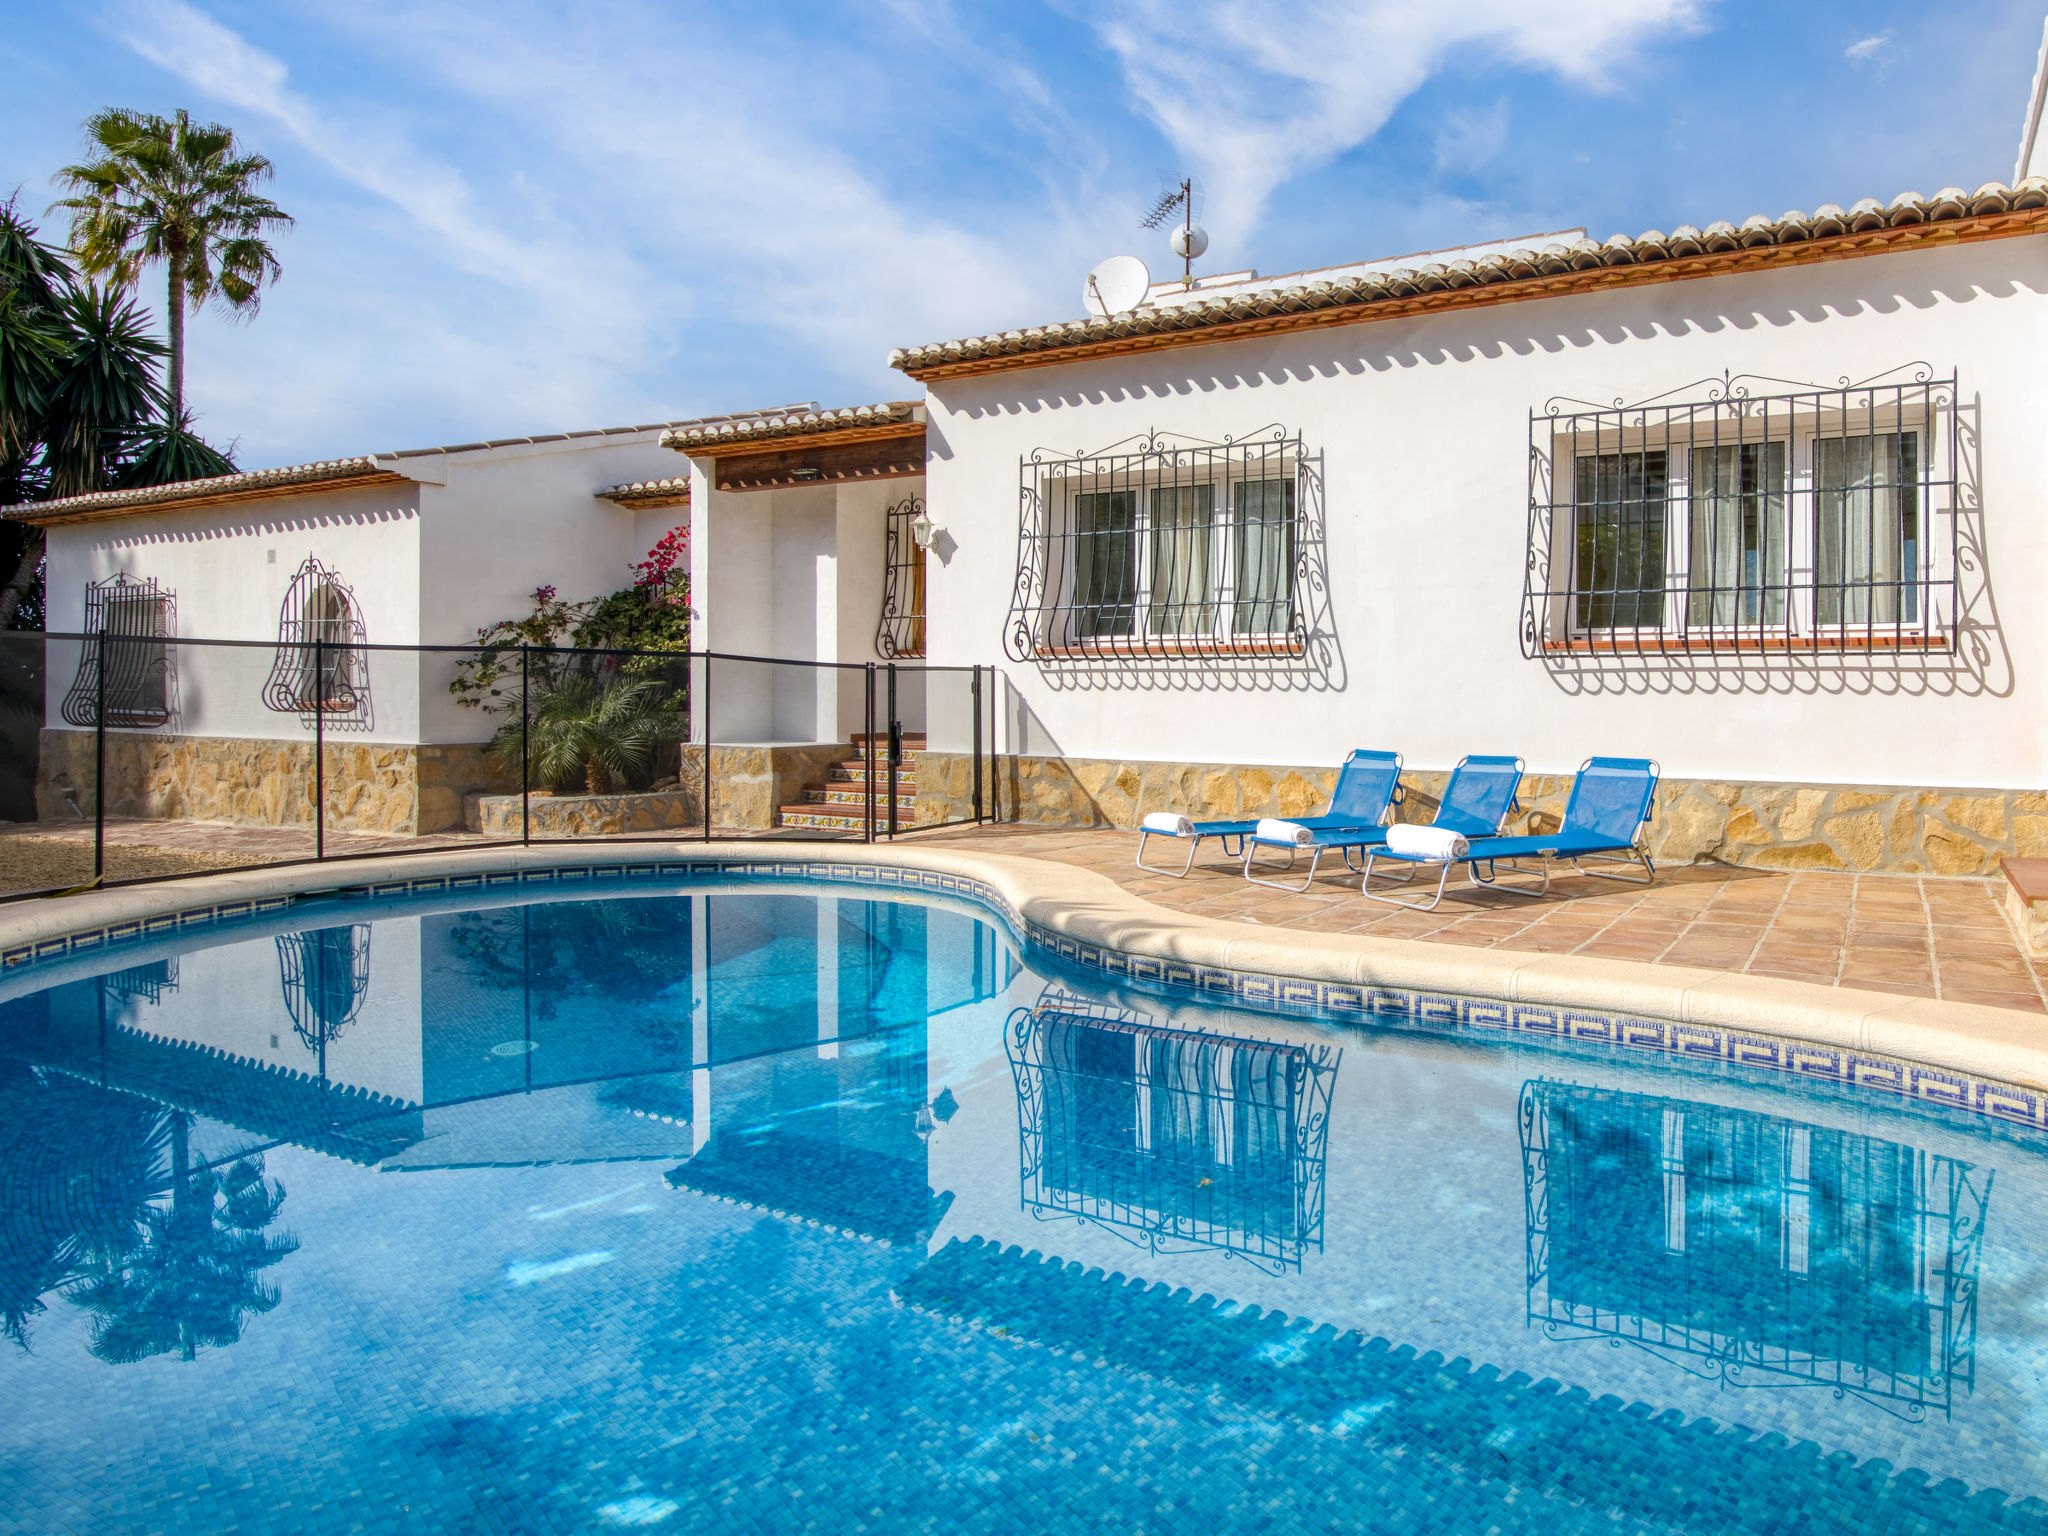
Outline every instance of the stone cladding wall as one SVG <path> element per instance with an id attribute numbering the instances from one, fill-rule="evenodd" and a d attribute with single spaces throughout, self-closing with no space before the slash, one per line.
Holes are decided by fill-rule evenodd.
<path id="1" fill-rule="evenodd" d="M 206 821 L 274 827 L 313 826 L 314 748 L 312 742 L 178 736 L 114 731 L 106 739 L 107 813 L 114 816 Z M 506 777 L 487 762 L 481 744 L 420 746 L 340 741 L 326 743 L 324 772 L 327 825 L 335 830 L 411 834 L 461 827 L 465 793 L 507 788 Z M 93 815 L 95 736 L 89 731 L 45 730 L 41 734 L 36 790 L 38 819 L 63 822 Z"/>
<path id="2" fill-rule="evenodd" d="M 2001 856 L 2048 856 L 2048 792 L 2037 790 L 1960 790 L 1895 786 L 1783 784 L 1667 779 L 1661 782 L 1648 840 L 1653 857 L 1665 863 L 1715 862 L 1779 870 L 1813 869 L 1982 876 L 1996 871 Z M 1144 813 L 1173 809 L 1199 820 L 1311 815 L 1326 805 L 1336 779 L 1335 769 L 1003 756 L 997 763 L 1001 819 L 1046 825 L 1134 827 Z M 920 822 L 972 815 L 971 759 L 964 755 L 927 753 L 918 755 Z M 1548 832 L 1558 827 L 1571 784 L 1570 775 L 1529 774 L 1521 786 L 1522 811 L 1510 822 L 1511 831 Z M 1449 776 L 1447 770 L 1404 772 L 1403 821 L 1429 821 Z"/>

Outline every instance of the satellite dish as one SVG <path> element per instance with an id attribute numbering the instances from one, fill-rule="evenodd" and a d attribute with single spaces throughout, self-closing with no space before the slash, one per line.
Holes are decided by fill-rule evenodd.
<path id="1" fill-rule="evenodd" d="M 1207 250 L 1210 241 L 1206 231 L 1196 224 L 1173 229 L 1170 239 L 1170 244 L 1174 254 L 1188 261 L 1200 258 Z"/>
<path id="2" fill-rule="evenodd" d="M 1140 259 L 1130 256 L 1114 256 L 1101 262 L 1088 274 L 1083 293 L 1084 304 L 1092 315 L 1104 318 L 1136 309 L 1144 303 L 1151 283 L 1148 269 Z"/>

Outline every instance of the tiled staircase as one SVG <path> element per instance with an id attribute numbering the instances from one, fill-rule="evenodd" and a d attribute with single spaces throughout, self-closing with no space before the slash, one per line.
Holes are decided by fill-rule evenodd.
<path id="1" fill-rule="evenodd" d="M 867 737 L 858 733 L 854 739 L 857 756 L 831 766 L 826 784 L 805 786 L 803 804 L 780 807 L 777 821 L 781 828 L 864 833 L 867 804 Z M 900 831 L 914 825 L 917 777 L 913 754 L 925 749 L 925 735 L 906 733 L 901 736 L 902 757 L 896 771 L 897 825 Z M 888 829 L 887 736 L 877 735 L 874 752 L 877 775 L 874 809 L 875 830 L 882 833 Z"/>

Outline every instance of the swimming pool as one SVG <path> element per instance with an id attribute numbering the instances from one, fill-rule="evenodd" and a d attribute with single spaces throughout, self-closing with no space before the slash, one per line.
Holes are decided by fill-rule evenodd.
<path id="1" fill-rule="evenodd" d="M 2048 1527 L 2044 1166 L 2038 1133 L 1849 1087 L 1600 1046 L 1227 1008 L 1022 956 L 980 908 L 789 885 L 642 885 L 595 901 L 551 892 L 320 902 L 70 961 L 0 1009 L 0 1318 L 20 1342 L 0 1348 L 0 1529 L 30 1531 L 1126 1530 L 1131 1531 L 2033 1530 Z"/>

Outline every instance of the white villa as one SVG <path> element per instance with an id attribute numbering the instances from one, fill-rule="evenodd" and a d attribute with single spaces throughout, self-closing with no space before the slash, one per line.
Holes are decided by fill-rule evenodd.
<path id="1" fill-rule="evenodd" d="M 1651 846 L 1662 857 L 1797 867 L 1985 872 L 2003 855 L 2048 852 L 2048 620 L 2030 599 L 2048 580 L 2048 485 L 2035 460 L 2048 425 L 2048 136 L 2040 131 L 2048 69 L 2037 74 L 2014 181 L 1592 240 L 1581 230 L 1264 278 L 1248 271 L 1156 285 L 1128 312 L 898 350 L 891 358 L 924 398 L 835 411 L 810 408 L 384 455 L 36 505 L 11 514 L 48 527 L 50 631 L 96 631 L 111 601 L 155 603 L 164 635 L 254 640 L 245 678 L 194 688 L 190 647 L 178 648 L 176 696 L 107 716 L 158 756 L 246 764 L 253 744 L 308 737 L 292 701 L 265 707 L 262 675 L 302 629 L 346 612 L 377 673 L 380 644 L 460 645 L 546 583 L 573 597 L 609 590 L 667 529 L 685 525 L 712 742 L 768 752 L 770 784 L 720 811 L 725 824 L 763 826 L 868 725 L 866 667 L 898 663 L 896 724 L 925 733 L 918 815 L 957 813 L 971 736 L 959 687 L 901 664 L 998 670 L 991 731 L 1004 818 L 1131 826 L 1143 811 L 1305 812 L 1351 747 L 1399 749 L 1424 795 L 1465 752 L 1520 753 L 1530 816 L 1553 814 L 1562 779 L 1589 754 L 1654 756 L 1666 775 Z M 403 757 L 392 796 L 368 796 L 362 824 L 426 831 L 457 824 L 461 797 L 491 779 L 430 658 L 395 655 L 356 739 Z M 201 795 L 198 772 L 162 768 L 136 810 L 280 820 L 290 805 Z M 55 699 L 74 683 L 51 643 L 49 739 L 69 736 Z"/>

